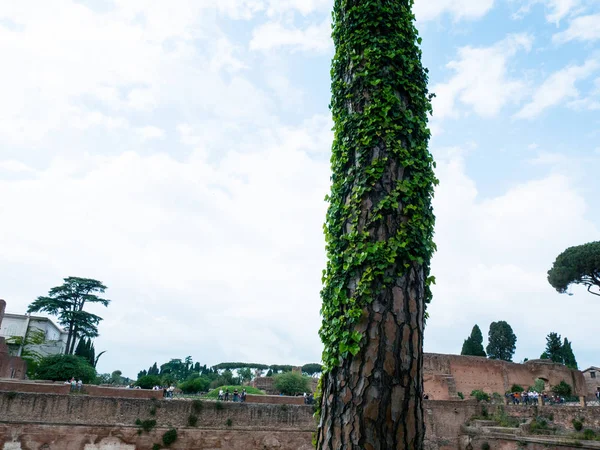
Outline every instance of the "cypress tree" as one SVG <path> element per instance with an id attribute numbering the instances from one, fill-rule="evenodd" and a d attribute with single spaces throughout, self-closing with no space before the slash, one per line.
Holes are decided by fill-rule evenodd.
<path id="1" fill-rule="evenodd" d="M 563 363 L 568 367 L 572 369 L 578 369 L 578 365 L 572 348 L 571 343 L 565 336 L 564 341 L 562 348 Z"/>
<path id="2" fill-rule="evenodd" d="M 471 335 L 464 341 L 462 350 L 460 355 L 473 356 L 478 356 L 485 357 L 487 356 L 483 346 L 483 336 L 481 331 L 477 324 L 472 329 Z"/>

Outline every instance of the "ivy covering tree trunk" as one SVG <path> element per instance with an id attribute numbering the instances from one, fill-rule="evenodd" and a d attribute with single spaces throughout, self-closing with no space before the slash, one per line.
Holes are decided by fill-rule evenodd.
<path id="1" fill-rule="evenodd" d="M 436 246 L 432 242 L 434 219 L 431 203 L 435 184 L 434 161 L 428 149 L 430 133 L 427 126 L 431 105 L 427 87 L 427 70 L 422 67 L 420 44 L 412 12 L 412 0 L 335 0 L 333 19 L 333 35 L 336 51 L 332 66 L 332 108 L 335 136 L 332 151 L 332 185 L 325 227 L 328 261 L 324 276 L 321 338 L 325 347 L 323 355 L 324 369 L 316 444 L 318 449 L 336 450 L 345 449 L 421 449 L 424 441 L 422 354 L 425 308 L 431 297 L 429 263 Z"/>

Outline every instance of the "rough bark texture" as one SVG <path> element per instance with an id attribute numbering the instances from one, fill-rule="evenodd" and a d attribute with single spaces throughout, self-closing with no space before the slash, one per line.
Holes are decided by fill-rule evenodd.
<path id="1" fill-rule="evenodd" d="M 422 68 L 410 0 L 336 0 L 334 10 L 334 37 L 336 52 L 333 64 L 332 109 L 336 126 L 332 160 L 333 184 L 326 229 L 329 262 L 325 275 L 322 339 L 326 345 L 325 358 L 329 370 L 322 380 L 322 395 L 317 444 L 318 450 L 365 450 L 422 449 L 425 435 L 423 412 L 423 337 L 425 306 L 428 299 L 429 258 L 435 247 L 431 241 L 434 220 L 431 205 L 434 184 L 433 161 L 428 150 L 427 114 L 430 109 L 426 71 Z M 358 352 L 348 342 L 348 333 L 361 335 Z M 351 311 L 358 304 L 363 316 L 354 321 Z M 331 363 L 332 355 L 339 356 L 339 364 Z"/>
<path id="2" fill-rule="evenodd" d="M 419 449 L 423 447 L 425 432 L 423 417 L 422 393 L 423 299 L 423 276 L 420 268 L 413 268 L 407 276 L 398 280 L 397 286 L 382 293 L 367 310 L 358 328 L 366 333 L 367 342 L 355 357 L 346 359 L 341 367 L 334 369 L 323 382 L 323 396 L 317 448 L 330 450 L 349 449 L 381 450 L 390 449 Z"/>

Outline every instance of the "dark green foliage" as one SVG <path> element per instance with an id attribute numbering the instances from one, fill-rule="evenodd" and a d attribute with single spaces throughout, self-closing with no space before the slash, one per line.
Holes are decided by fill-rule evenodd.
<path id="1" fill-rule="evenodd" d="M 431 301 L 430 260 L 435 249 L 432 238 L 435 219 L 431 204 L 436 181 L 433 158 L 428 149 L 430 134 L 427 124 L 431 106 L 427 85 L 428 75 L 421 62 L 420 39 L 414 25 L 410 2 L 366 2 L 353 5 L 342 1 L 335 1 L 333 36 L 336 51 L 332 65 L 332 94 L 331 107 L 334 123 L 334 139 L 331 158 L 332 182 L 325 225 L 327 265 L 323 273 L 321 338 L 324 344 L 323 361 L 325 374 L 338 365 L 340 360 L 359 353 L 365 337 L 355 329 L 365 310 L 378 296 L 396 286 L 397 281 L 412 270 L 423 270 L 425 305 Z M 399 226 L 394 225 L 392 235 L 383 237 L 373 230 L 388 229 L 397 218 Z M 395 167 L 403 174 L 390 182 L 389 167 Z M 381 26 L 390 29 L 389 33 L 381 32 Z M 386 185 L 385 192 L 379 188 Z"/>
<path id="2" fill-rule="evenodd" d="M 220 411 L 224 409 L 223 403 L 221 401 L 217 401 L 215 404 L 215 409 L 218 411 Z"/>
<path id="3" fill-rule="evenodd" d="M 96 371 L 85 359 L 72 355 L 52 355 L 41 359 L 38 365 L 37 370 L 35 375 L 37 379 L 60 381 L 65 381 L 73 377 L 78 380 L 81 379 L 83 383 L 90 383 L 96 379 Z"/>
<path id="4" fill-rule="evenodd" d="M 582 421 L 577 419 L 573 419 L 572 422 L 574 429 L 579 432 L 580 431 L 581 431 L 583 427 L 583 423 Z"/>
<path id="5" fill-rule="evenodd" d="M 74 354 L 77 356 L 83 357 L 85 359 L 95 368 L 100 357 L 106 352 L 104 351 L 96 356 L 95 352 L 95 348 L 91 338 L 87 339 L 83 338 L 84 339 L 80 339 Z"/>
<path id="6" fill-rule="evenodd" d="M 10 391 L 6 393 L 6 395 L 7 399 L 11 400 L 15 398 L 16 398 L 17 394 L 18 393 L 14 391 Z"/>
<path id="7" fill-rule="evenodd" d="M 511 393 L 520 393 L 524 391 L 524 389 L 522 386 L 515 384 L 513 384 L 511 388 Z"/>
<path id="8" fill-rule="evenodd" d="M 596 436 L 596 432 L 594 430 L 590 429 L 585 429 L 583 433 L 583 436 L 584 440 L 594 440 Z"/>
<path id="9" fill-rule="evenodd" d="M 153 443 L 152 450 L 160 450 L 161 446 L 160 448 L 160 445 L 155 443 L 154 445 Z"/>
<path id="10" fill-rule="evenodd" d="M 156 406 L 152 406 L 149 412 L 151 416 L 155 416 L 157 412 L 157 410 Z"/>
<path id="11" fill-rule="evenodd" d="M 457 392 L 458 397 L 462 400 L 464 400 L 464 394 L 461 392 Z"/>
<path id="12" fill-rule="evenodd" d="M 209 379 L 202 377 L 198 377 L 193 379 L 192 379 L 179 384 L 178 387 L 186 394 L 195 394 L 201 392 L 207 392 L 211 381 Z"/>
<path id="13" fill-rule="evenodd" d="M 546 338 L 546 348 L 544 352 L 541 356 L 541 359 L 549 359 L 556 363 L 565 364 L 568 368 L 577 369 L 578 365 L 572 348 L 572 344 L 565 336 L 564 341 L 561 342 L 561 336 L 555 332 L 551 332 Z"/>
<path id="14" fill-rule="evenodd" d="M 188 426 L 193 427 L 194 427 L 197 425 L 198 421 L 198 416 L 197 416 L 193 414 L 189 414 L 187 422 Z"/>
<path id="15" fill-rule="evenodd" d="M 481 450 L 490 450 L 490 446 L 488 442 L 483 442 L 481 446 Z"/>
<path id="16" fill-rule="evenodd" d="M 572 393 L 572 389 L 571 385 L 570 385 L 563 380 L 557 385 L 552 387 L 552 392 L 557 395 L 564 397 L 570 397 Z"/>
<path id="17" fill-rule="evenodd" d="M 267 370 L 271 366 L 257 363 L 252 363 L 230 362 L 226 363 L 221 363 L 213 366 L 214 369 L 221 370 L 236 370 L 244 368 L 256 369 L 263 370 Z"/>
<path id="18" fill-rule="evenodd" d="M 489 330 L 488 337 L 487 353 L 489 358 L 507 361 L 512 361 L 512 357 L 515 351 L 517 338 L 513 331 L 511 326 L 506 321 L 501 321 L 492 323 Z"/>
<path id="19" fill-rule="evenodd" d="M 570 342 L 565 336 L 562 348 L 563 364 L 572 369 L 578 369 L 578 365 Z"/>
<path id="20" fill-rule="evenodd" d="M 318 375 L 322 373 L 323 369 L 322 365 L 317 363 L 309 363 L 311 364 L 306 364 L 302 366 L 302 373 L 303 373 L 309 376 L 313 376 Z"/>
<path id="21" fill-rule="evenodd" d="M 177 440 L 177 430 L 175 429 L 171 429 L 169 430 L 163 434 L 162 439 L 163 444 L 168 447 L 169 446 Z"/>
<path id="22" fill-rule="evenodd" d="M 233 422 L 232 423 L 232 419 L 228 418 L 226 422 L 226 426 L 231 427 Z"/>
<path id="23" fill-rule="evenodd" d="M 541 394 L 545 389 L 545 384 L 544 380 L 540 379 L 536 379 L 533 386 L 529 389 Z"/>
<path id="24" fill-rule="evenodd" d="M 470 395 L 480 402 L 483 401 L 488 401 L 490 400 L 490 396 L 488 394 L 481 390 L 473 390 Z"/>
<path id="25" fill-rule="evenodd" d="M 585 286 L 590 294 L 600 296 L 600 241 L 569 248 L 558 256 L 548 274 L 548 282 L 560 293 L 567 293 L 568 289 L 571 284 L 577 284 Z"/>
<path id="26" fill-rule="evenodd" d="M 520 424 L 520 420 L 507 414 L 503 406 L 499 406 L 492 417 L 493 420 L 497 422 L 500 427 L 509 428 L 518 428 Z"/>
<path id="27" fill-rule="evenodd" d="M 274 387 L 285 395 L 294 395 L 304 393 L 308 393 L 310 389 L 309 382 L 310 378 L 302 375 L 296 372 L 287 372 L 275 376 Z"/>
<path id="28" fill-rule="evenodd" d="M 471 335 L 464 341 L 461 353 L 461 355 L 470 356 L 476 356 L 487 357 L 486 353 L 483 347 L 483 336 L 479 327 L 475 325 L 472 330 Z"/>
<path id="29" fill-rule="evenodd" d="M 192 403 L 192 410 L 196 413 L 200 413 L 203 409 L 204 405 L 202 401 L 200 400 L 193 400 Z"/>
<path id="30" fill-rule="evenodd" d="M 550 429 L 549 425 L 548 420 L 546 417 L 540 415 L 535 418 L 534 419 L 530 424 L 530 431 L 535 434 L 542 434 Z"/>
<path id="31" fill-rule="evenodd" d="M 546 348 L 544 352 L 548 359 L 558 363 L 563 363 L 563 358 L 562 347 L 561 336 L 554 332 L 551 332 L 546 338 Z"/>
<path id="32" fill-rule="evenodd" d="M 99 297 L 95 293 L 104 293 L 107 287 L 97 280 L 74 277 L 64 278 L 64 284 L 51 289 L 46 297 L 41 296 L 29 305 L 28 312 L 45 312 L 58 318 L 60 324 L 67 329 L 68 335 L 65 354 L 73 354 L 77 340 L 81 338 L 93 338 L 98 336 L 98 325 L 102 318 L 94 314 L 84 311 L 85 304 L 98 303 L 107 307 L 110 301 Z"/>
<path id="33" fill-rule="evenodd" d="M 160 373 L 160 371 L 157 366 L 157 365 L 156 361 L 149 369 L 147 373 L 147 375 L 159 375 Z"/>
<path id="34" fill-rule="evenodd" d="M 136 421 L 136 425 L 138 425 L 143 431 L 148 432 L 155 428 L 157 423 L 155 419 L 149 419 L 143 420 L 137 419 Z"/>
<path id="35" fill-rule="evenodd" d="M 143 389 L 152 389 L 154 386 L 161 385 L 161 380 L 159 376 L 151 375 L 147 375 L 138 379 L 135 384 Z"/>

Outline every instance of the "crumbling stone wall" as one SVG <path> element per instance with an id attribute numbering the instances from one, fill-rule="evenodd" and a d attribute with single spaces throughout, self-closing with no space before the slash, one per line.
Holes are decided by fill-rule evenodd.
<path id="1" fill-rule="evenodd" d="M 254 450 L 289 449 L 310 450 L 312 435 L 316 427 L 311 407 L 302 405 L 278 405 L 235 403 L 231 402 L 221 403 L 206 401 L 199 404 L 184 400 L 161 400 L 26 393 L 0 392 L 0 449 L 7 448 L 34 450 L 129 450 L 133 448 L 137 450 L 151 449 L 154 443 L 160 443 L 162 434 L 170 428 L 178 429 L 178 440 L 168 448 L 176 450 L 206 450 L 211 449 Z M 156 426 L 151 432 L 138 434 L 137 420 L 156 420 Z M 198 419 L 196 426 L 188 426 L 189 415 L 195 415 Z"/>
<path id="2" fill-rule="evenodd" d="M 576 370 L 572 370 L 563 365 L 539 360 L 531 361 L 524 364 L 518 364 L 479 357 L 435 354 L 424 354 L 424 390 L 433 400 L 449 400 L 457 398 L 457 393 L 462 392 L 466 399 L 473 390 L 480 389 L 490 394 L 495 392 L 502 395 L 511 388 L 514 383 L 526 387 L 532 386 L 537 378 L 544 379 L 549 386 L 554 386 L 564 380 L 573 387 L 574 395 L 585 396 L 587 391 L 586 383 L 581 372 Z"/>

